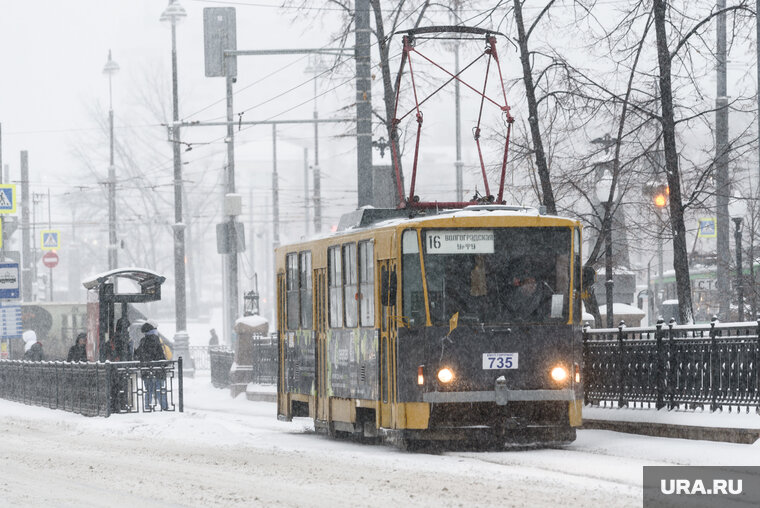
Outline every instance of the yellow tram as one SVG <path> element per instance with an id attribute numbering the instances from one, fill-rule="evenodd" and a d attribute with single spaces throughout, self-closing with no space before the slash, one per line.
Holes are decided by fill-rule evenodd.
<path id="1" fill-rule="evenodd" d="M 398 443 L 485 439 L 500 442 L 569 442 L 575 438 L 575 428 L 581 424 L 582 392 L 581 365 L 581 224 L 578 220 L 544 215 L 534 208 L 487 204 L 455 210 L 429 211 L 362 209 L 345 218 L 338 232 L 276 249 L 279 350 L 277 409 L 279 419 L 288 420 L 295 416 L 314 418 L 315 429 L 332 435 L 347 434 Z"/>

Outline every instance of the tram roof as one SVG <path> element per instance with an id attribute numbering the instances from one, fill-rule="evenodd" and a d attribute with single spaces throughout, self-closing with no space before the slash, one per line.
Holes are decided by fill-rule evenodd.
<path id="1" fill-rule="evenodd" d="M 341 232 L 362 229 L 370 227 L 391 227 L 406 223 L 423 222 L 433 221 L 448 218 L 485 217 L 501 216 L 508 217 L 533 217 L 552 218 L 564 220 L 575 221 L 575 219 L 557 216 L 542 214 L 537 208 L 517 205 L 472 205 L 459 209 L 444 209 L 436 211 L 429 211 L 425 214 L 410 215 L 410 210 L 388 210 L 368 208 L 364 208 L 343 216 L 340 220 L 344 227 L 339 227 L 337 232 Z M 382 213 L 396 212 L 395 216 L 383 216 Z M 354 217 L 354 224 L 348 223 L 347 217 Z M 377 220 L 372 220 L 372 215 L 378 215 L 377 212 L 381 212 Z M 370 218 L 365 218 L 368 214 Z M 357 216 L 361 220 L 356 220 Z"/>
<path id="2" fill-rule="evenodd" d="M 345 214 L 341 217 L 338 229 L 334 231 L 321 233 L 289 243 L 296 244 L 340 236 L 349 233 L 360 232 L 365 230 L 399 226 L 405 224 L 416 224 L 430 222 L 450 218 L 498 217 L 527 217 L 553 219 L 577 223 L 577 219 L 559 216 L 543 214 L 536 208 L 516 205 L 472 205 L 459 209 L 426 210 L 422 212 L 417 212 L 405 209 L 386 209 L 366 207 Z"/>

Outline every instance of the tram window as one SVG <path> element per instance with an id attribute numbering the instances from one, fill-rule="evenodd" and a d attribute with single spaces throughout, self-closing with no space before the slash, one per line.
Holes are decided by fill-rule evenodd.
<path id="1" fill-rule="evenodd" d="M 360 326 L 374 326 L 374 265 L 373 244 L 370 242 L 363 242 L 359 244 L 359 255 L 358 259 L 359 265 L 359 285 L 360 289 L 359 294 L 360 322 Z"/>
<path id="2" fill-rule="evenodd" d="M 424 296 L 421 272 L 421 268 L 417 234 L 416 230 L 408 230 L 403 233 L 402 240 L 402 298 L 403 314 L 409 321 L 409 325 L 422 325 L 425 321 Z"/>
<path id="3" fill-rule="evenodd" d="M 300 314 L 301 328 L 308 329 L 312 328 L 312 269 L 311 252 L 300 252 Z"/>
<path id="4" fill-rule="evenodd" d="M 581 299 L 581 272 L 582 268 L 581 251 L 581 245 L 580 230 L 576 228 L 573 231 L 573 253 L 574 259 L 573 294 L 574 316 L 576 322 L 580 324 L 582 310 Z"/>
<path id="5" fill-rule="evenodd" d="M 542 322 L 568 319 L 570 290 L 571 231 L 567 228 L 533 228 L 506 228 L 467 230 L 423 230 L 425 263 L 431 320 L 436 324 L 447 324 L 453 315 L 458 313 L 459 323 Z M 405 312 L 415 301 L 408 279 L 407 268 L 411 268 L 415 256 L 404 249 L 404 298 Z"/>
<path id="6" fill-rule="evenodd" d="M 299 286 L 299 277 L 298 254 L 295 253 L 286 255 L 286 290 L 287 294 L 286 299 L 287 325 L 288 329 L 297 329 L 300 321 L 299 312 L 299 299 L 300 295 Z"/>
<path id="7" fill-rule="evenodd" d="M 329 319 L 330 327 L 339 328 L 343 326 L 343 303 L 342 280 L 341 252 L 340 247 L 333 247 L 328 250 L 329 302 Z"/>
<path id="8" fill-rule="evenodd" d="M 343 257 L 344 291 L 345 313 L 345 327 L 354 327 L 358 325 L 358 280 L 356 250 L 356 244 L 351 243 L 343 245 Z"/>

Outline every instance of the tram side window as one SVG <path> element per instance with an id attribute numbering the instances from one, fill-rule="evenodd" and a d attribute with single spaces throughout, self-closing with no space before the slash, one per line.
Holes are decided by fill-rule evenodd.
<path id="1" fill-rule="evenodd" d="M 308 329 L 312 328 L 312 267 L 311 252 L 300 252 L 300 320 L 301 328 Z"/>
<path id="2" fill-rule="evenodd" d="M 343 326 L 343 309 L 342 276 L 341 253 L 340 247 L 333 247 L 328 250 L 328 267 L 329 289 L 329 319 L 330 327 L 339 328 Z"/>
<path id="3" fill-rule="evenodd" d="M 425 319 L 424 299 L 417 231 L 413 230 L 408 230 L 403 233 L 402 240 L 402 296 L 403 316 L 408 319 L 410 325 L 424 325 Z"/>
<path id="4" fill-rule="evenodd" d="M 574 257 L 573 261 L 574 265 L 574 272 L 573 279 L 574 283 L 573 292 L 574 317 L 576 322 L 580 324 L 582 310 L 581 299 L 581 272 L 582 268 L 581 253 L 581 246 L 580 229 L 574 229 L 573 246 L 573 253 Z"/>
<path id="5" fill-rule="evenodd" d="M 345 327 L 356 327 L 358 324 L 358 280 L 356 250 L 356 244 L 352 243 L 343 245 L 344 294 L 345 310 Z"/>
<path id="6" fill-rule="evenodd" d="M 286 255 L 286 285 L 287 301 L 286 305 L 287 319 L 287 325 L 288 329 L 297 329 L 300 321 L 299 310 L 299 299 L 300 295 L 299 286 L 299 277 L 298 254 L 294 253 Z"/>
<path id="7" fill-rule="evenodd" d="M 360 289 L 359 293 L 360 323 L 361 326 L 374 326 L 374 265 L 373 244 L 370 242 L 363 242 L 359 244 L 359 281 Z"/>

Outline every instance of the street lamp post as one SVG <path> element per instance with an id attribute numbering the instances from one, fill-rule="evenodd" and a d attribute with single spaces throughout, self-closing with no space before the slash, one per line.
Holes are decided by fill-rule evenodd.
<path id="1" fill-rule="evenodd" d="M 613 299 L 613 290 L 614 284 L 612 270 L 612 234 L 611 221 L 612 223 L 611 210 L 610 194 L 612 187 L 613 179 L 608 170 L 605 170 L 602 176 L 596 185 L 596 193 L 599 200 L 604 208 L 604 216 L 602 219 L 603 232 L 605 243 L 605 279 L 606 301 L 606 326 L 611 329 L 614 325 L 613 308 L 614 304 Z"/>
<path id="2" fill-rule="evenodd" d="M 744 321 L 744 305 L 743 282 L 742 249 L 742 223 L 744 214 L 746 211 L 746 203 L 741 199 L 734 199 L 729 204 L 729 213 L 731 218 L 735 225 L 735 230 L 734 234 L 735 238 L 736 262 L 736 283 L 738 310 L 738 321 Z"/>
<path id="3" fill-rule="evenodd" d="M 111 50 L 109 48 L 108 59 L 103 69 L 103 73 L 108 76 L 109 90 L 109 135 L 110 153 L 108 173 L 108 227 L 109 232 L 108 255 L 108 270 L 114 270 L 117 266 L 117 236 L 116 232 L 115 187 L 116 181 L 114 159 L 114 116 L 112 104 L 112 76 L 118 72 L 120 68 L 116 62 L 112 60 Z"/>
<path id="4" fill-rule="evenodd" d="M 186 302 L 185 243 L 185 230 L 186 226 L 183 221 L 182 198 L 183 194 L 182 167 L 180 148 L 178 98 L 178 83 L 176 37 L 176 24 L 187 16 L 185 9 L 175 0 L 170 0 L 168 6 L 161 15 L 160 21 L 170 23 L 171 29 L 172 55 L 172 115 L 173 121 L 170 129 L 173 153 L 175 222 L 173 226 L 174 236 L 175 294 L 175 311 L 176 329 L 174 339 L 176 355 L 184 357 L 183 368 L 184 372 L 193 375 L 195 370 L 189 352 L 189 337 L 187 333 Z"/>

